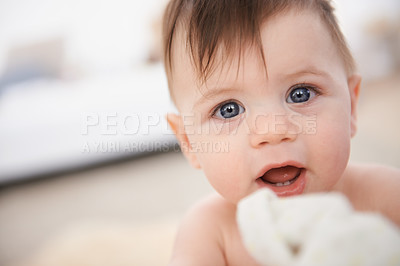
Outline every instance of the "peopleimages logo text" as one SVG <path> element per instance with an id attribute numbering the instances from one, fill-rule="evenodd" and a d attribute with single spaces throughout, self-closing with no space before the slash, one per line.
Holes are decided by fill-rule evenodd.
<path id="1" fill-rule="evenodd" d="M 308 115 L 292 114 L 273 114 L 257 115 L 253 117 L 243 115 L 243 116 L 229 120 L 224 120 L 217 118 L 213 118 L 205 117 L 199 114 L 191 113 L 181 114 L 181 122 L 187 135 L 202 135 L 211 134 L 215 135 L 222 134 L 237 134 L 244 126 L 244 132 L 248 134 L 313 134 L 317 134 L 317 114 Z M 108 113 L 93 113 L 87 114 L 83 117 L 81 131 L 82 135 L 102 135 L 106 136 L 121 135 L 150 135 L 153 133 L 168 135 L 172 135 L 173 132 L 166 120 L 166 116 L 155 113 L 134 114 L 114 112 Z"/>

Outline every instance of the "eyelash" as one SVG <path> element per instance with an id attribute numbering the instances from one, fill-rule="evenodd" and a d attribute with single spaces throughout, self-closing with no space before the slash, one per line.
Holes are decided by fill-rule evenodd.
<path id="1" fill-rule="evenodd" d="M 303 87 L 313 91 L 316 95 L 314 96 L 318 96 L 322 94 L 322 93 L 321 89 L 315 86 L 305 83 L 299 83 L 289 88 L 287 93 L 285 97 L 285 99 L 287 99 L 292 91 L 296 89 L 301 88 Z"/>
<path id="2" fill-rule="evenodd" d="M 215 118 L 216 114 L 222 106 L 228 103 L 233 102 L 234 102 L 243 107 L 245 111 L 244 105 L 242 104 L 238 101 L 234 99 L 229 99 L 227 100 L 226 100 L 218 104 L 218 105 L 211 109 L 212 111 L 210 113 L 209 117 L 211 118 Z"/>

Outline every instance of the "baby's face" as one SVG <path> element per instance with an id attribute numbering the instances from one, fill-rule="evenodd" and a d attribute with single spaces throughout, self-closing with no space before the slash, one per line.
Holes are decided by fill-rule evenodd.
<path id="1" fill-rule="evenodd" d="M 261 187 L 269 187 L 280 196 L 286 196 L 332 189 L 343 173 L 348 161 L 351 137 L 354 133 L 356 91 L 359 83 L 357 77 L 348 78 L 341 58 L 328 32 L 317 16 L 310 12 L 292 13 L 280 15 L 268 21 L 263 27 L 261 33 L 267 68 L 265 69 L 258 52 L 248 48 L 242 56 L 238 66 L 236 58 L 221 69 L 217 69 L 204 85 L 199 86 L 196 73 L 182 44 L 176 44 L 175 50 L 173 86 L 177 104 L 184 126 L 178 127 L 178 137 L 181 142 L 183 150 L 192 164 L 202 168 L 212 186 L 229 201 L 236 202 Z M 173 124 L 178 121 L 169 120 Z M 191 149 L 187 149 L 190 142 Z"/>

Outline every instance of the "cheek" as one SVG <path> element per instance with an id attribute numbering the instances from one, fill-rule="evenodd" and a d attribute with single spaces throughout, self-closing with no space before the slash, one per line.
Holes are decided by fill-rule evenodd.
<path id="1" fill-rule="evenodd" d="M 321 189 L 328 189 L 336 183 L 343 173 L 347 165 L 350 153 L 350 121 L 347 113 L 342 112 L 340 116 L 322 118 L 324 119 L 317 124 L 317 129 L 316 138 L 313 140 L 315 149 L 314 151 L 312 160 L 317 168 L 317 177 L 321 179 Z"/>
<path id="2" fill-rule="evenodd" d="M 246 179 L 248 171 L 246 162 L 244 162 L 243 157 L 244 152 L 241 146 L 237 145 L 244 142 L 241 140 L 241 134 L 223 135 L 225 134 L 207 134 L 190 139 L 196 143 L 202 143 L 204 147 L 209 146 L 205 149 L 196 150 L 196 155 L 201 167 L 209 182 L 217 192 L 229 201 L 236 202 L 245 195 L 243 194 L 248 185 Z"/>
<path id="3" fill-rule="evenodd" d="M 323 153 L 323 157 L 328 163 L 327 163 L 333 167 L 333 165 L 338 163 L 347 162 L 349 156 L 350 148 L 350 132 L 349 128 L 337 126 L 330 129 L 325 129 L 321 130 L 321 140 L 319 144 L 321 149 L 321 156 Z"/>
<path id="4" fill-rule="evenodd" d="M 209 182 L 217 192 L 223 196 L 228 200 L 234 202 L 241 197 L 240 195 L 241 193 L 243 177 L 241 173 L 245 171 L 243 168 L 243 161 L 236 156 L 237 152 L 230 152 L 228 148 L 228 151 L 199 153 L 197 154 L 199 161 L 206 176 Z"/>

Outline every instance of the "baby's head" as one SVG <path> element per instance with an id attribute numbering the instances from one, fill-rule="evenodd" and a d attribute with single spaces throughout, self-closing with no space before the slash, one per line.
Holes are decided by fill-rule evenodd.
<path id="1" fill-rule="evenodd" d="M 354 74 L 354 61 L 338 26 L 329 0 L 253 0 L 245 1 L 197 0 L 172 0 L 168 6 L 164 18 L 164 60 L 171 96 L 181 114 L 168 116 L 169 123 L 176 134 L 185 155 L 194 167 L 202 168 L 213 187 L 229 201 L 236 202 L 260 187 L 267 186 L 281 196 L 288 196 L 307 192 L 331 190 L 342 174 L 347 164 L 350 148 L 350 139 L 356 131 L 356 115 L 355 110 L 360 78 Z"/>

